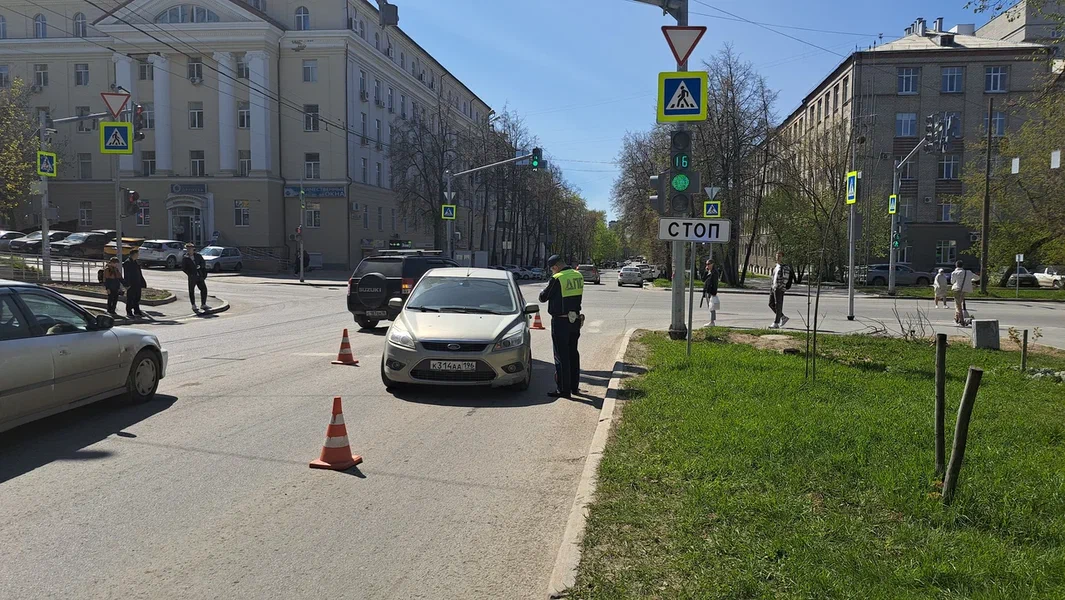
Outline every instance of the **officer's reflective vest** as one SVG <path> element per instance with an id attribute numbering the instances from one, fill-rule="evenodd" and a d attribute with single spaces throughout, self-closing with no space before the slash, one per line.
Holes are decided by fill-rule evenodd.
<path id="1" fill-rule="evenodd" d="M 583 288 L 584 276 L 579 272 L 572 269 L 565 269 L 553 275 L 554 279 L 558 280 L 561 290 L 561 294 L 563 298 L 583 295 Z"/>

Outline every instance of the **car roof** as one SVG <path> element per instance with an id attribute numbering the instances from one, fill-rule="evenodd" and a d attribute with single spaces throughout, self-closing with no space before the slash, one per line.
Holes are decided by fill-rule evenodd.
<path id="1" fill-rule="evenodd" d="M 40 287 L 35 284 L 26 282 L 16 281 L 12 280 L 0 279 L 0 287 Z"/>
<path id="2" fill-rule="evenodd" d="M 462 278 L 462 277 L 486 279 L 507 280 L 512 276 L 509 272 L 486 268 L 464 267 L 445 267 L 430 270 L 433 276 Z"/>
<path id="3" fill-rule="evenodd" d="M 163 243 L 183 243 L 178 240 L 166 239 L 148 239 L 144 242 Z"/>

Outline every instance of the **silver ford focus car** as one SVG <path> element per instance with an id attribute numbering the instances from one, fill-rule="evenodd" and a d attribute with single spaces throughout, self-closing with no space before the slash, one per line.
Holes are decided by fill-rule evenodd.
<path id="1" fill-rule="evenodd" d="M 402 310 L 386 333 L 386 347 L 382 357 L 381 375 L 386 388 L 394 388 L 406 384 L 511 386 L 519 390 L 528 389 L 531 379 L 531 338 L 528 316 L 539 311 L 537 303 L 525 303 L 518 285 L 508 271 L 461 267 L 431 269 L 421 278 L 404 305 L 401 298 L 390 299 L 390 306 Z"/>

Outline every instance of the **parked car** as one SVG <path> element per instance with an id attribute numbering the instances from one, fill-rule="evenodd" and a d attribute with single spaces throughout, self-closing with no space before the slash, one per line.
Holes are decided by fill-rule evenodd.
<path id="1" fill-rule="evenodd" d="M 239 249 L 235 247 L 209 246 L 202 249 L 200 253 L 203 257 L 206 264 L 206 268 L 212 272 L 220 272 L 224 270 L 231 270 L 237 272 L 241 271 L 243 258 Z"/>
<path id="2" fill-rule="evenodd" d="M 929 286 L 934 278 L 930 273 L 915 270 L 908 265 L 896 264 L 895 271 L 895 285 L 906 286 L 912 285 L 921 286 Z M 866 284 L 872 286 L 884 286 L 888 285 L 890 269 L 888 264 L 870 264 L 864 274 Z"/>
<path id="3" fill-rule="evenodd" d="M 156 336 L 148 332 L 114 326 L 114 320 L 108 315 L 94 316 L 56 292 L 36 285 L 0 280 L 0 355 L 3 359 L 3 375 L 0 379 L 0 431 L 123 393 L 136 401 L 151 400 L 165 375 L 168 355 Z"/>
<path id="4" fill-rule="evenodd" d="M 1059 266 L 1044 266 L 1039 268 L 1034 274 L 1041 286 L 1050 287 L 1054 289 L 1062 289 L 1065 285 L 1065 266 L 1057 265 Z"/>
<path id="5" fill-rule="evenodd" d="M 642 288 L 645 278 L 643 272 L 638 266 L 624 266 L 619 272 L 619 276 L 617 284 L 619 288 L 624 285 L 635 285 Z"/>
<path id="6" fill-rule="evenodd" d="M 22 237 L 26 234 L 16 231 L 0 230 L 0 251 L 9 251 L 9 246 L 11 241 Z"/>
<path id="7" fill-rule="evenodd" d="M 140 246 L 140 250 L 139 259 L 141 264 L 147 266 L 164 266 L 168 269 L 175 269 L 180 263 L 184 250 L 184 243 L 176 240 L 146 240 Z"/>
<path id="8" fill-rule="evenodd" d="M 542 280 L 546 279 L 547 275 L 547 271 L 542 268 L 538 267 L 532 267 L 529 269 L 530 275 L 530 279 L 537 280 Z"/>
<path id="9" fill-rule="evenodd" d="M 576 270 L 583 276 L 585 283 L 591 282 L 597 285 L 601 284 L 601 277 L 598 268 L 591 264 L 579 264 Z"/>
<path id="10" fill-rule="evenodd" d="M 1018 277 L 1019 279 L 1019 287 L 1039 287 L 1039 281 L 1037 277 L 1026 269 L 1026 268 L 1021 265 L 1014 274 L 1011 274 L 1007 280 L 1006 287 L 1016 287 L 1018 284 Z M 1004 274 L 1006 270 L 1002 270 L 1001 273 Z M 1001 275 L 999 279 L 1001 280 Z"/>
<path id="11" fill-rule="evenodd" d="M 503 269 L 509 272 L 516 278 L 520 279 L 521 269 L 518 265 L 506 264 L 502 265 Z"/>
<path id="12" fill-rule="evenodd" d="M 422 276 L 430 269 L 459 266 L 456 262 L 443 257 L 440 251 L 403 250 L 384 252 L 376 256 L 363 259 L 353 273 L 349 281 L 347 295 L 347 306 L 356 323 L 363 329 L 373 329 L 383 320 L 394 320 L 400 312 L 400 308 L 390 307 L 389 300 L 393 298 L 406 298 Z M 501 266 L 490 270 L 505 271 Z"/>
<path id="13" fill-rule="evenodd" d="M 75 232 L 63 239 L 50 244 L 52 253 L 61 256 L 76 258 L 104 258 L 104 248 L 107 243 L 114 240 L 116 235 L 113 230 L 107 231 Z"/>
<path id="14" fill-rule="evenodd" d="M 462 267 L 431 269 L 420 279 L 405 304 L 403 297 L 393 297 L 388 306 L 397 311 L 397 317 L 388 329 L 381 367 L 381 378 L 387 389 L 406 384 L 510 386 L 519 391 L 528 390 L 532 375 L 531 336 L 528 315 L 539 312 L 538 304 L 525 302 L 515 279 L 498 270 Z"/>
<path id="15" fill-rule="evenodd" d="M 656 278 L 655 268 L 651 265 L 644 263 L 637 265 L 642 275 L 644 281 L 654 281 Z"/>
<path id="16" fill-rule="evenodd" d="M 38 231 L 25 236 L 11 240 L 9 244 L 9 251 L 16 253 L 22 253 L 35 254 L 40 252 L 41 248 L 42 233 Z M 57 242 L 71 235 L 71 232 L 57 230 L 53 231 L 49 231 L 49 242 Z"/>

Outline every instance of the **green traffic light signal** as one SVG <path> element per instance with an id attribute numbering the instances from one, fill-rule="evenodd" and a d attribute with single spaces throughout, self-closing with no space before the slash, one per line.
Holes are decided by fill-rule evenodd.
<path id="1" fill-rule="evenodd" d="M 674 190 L 680 192 L 686 191 L 690 185 L 690 179 L 685 173 L 678 173 L 671 179 L 671 185 Z"/>
<path id="2" fill-rule="evenodd" d="M 539 168 L 542 160 L 542 148 L 535 148 L 532 150 L 532 154 L 530 162 L 531 167 L 535 170 L 535 169 Z"/>

